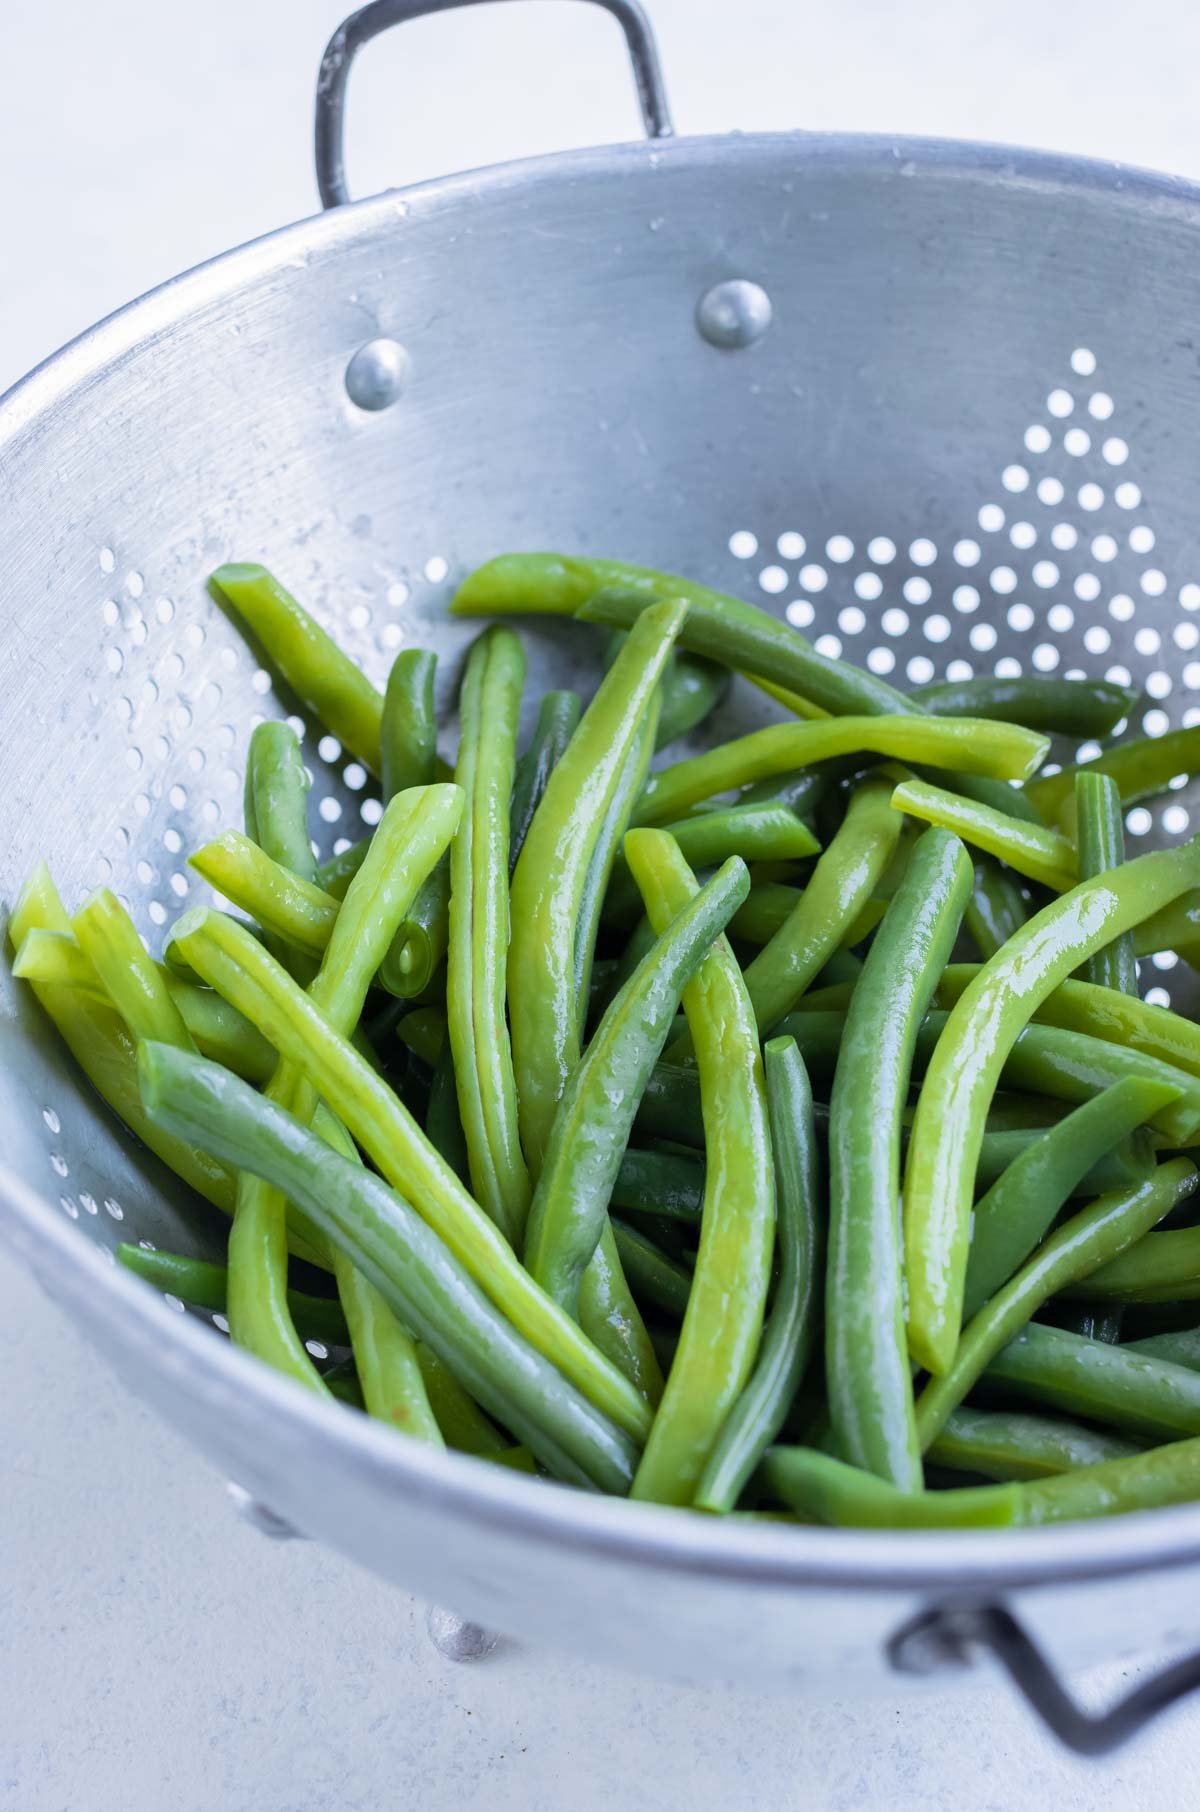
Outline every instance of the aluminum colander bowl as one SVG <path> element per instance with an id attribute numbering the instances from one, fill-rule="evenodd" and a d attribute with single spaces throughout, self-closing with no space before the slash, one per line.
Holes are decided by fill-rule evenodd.
<path id="1" fill-rule="evenodd" d="M 237 815 L 244 746 L 259 713 L 295 711 L 204 591 L 205 574 L 224 559 L 264 559 L 379 682 L 402 642 L 434 645 L 448 680 L 472 627 L 447 620 L 445 600 L 467 569 L 509 547 L 604 551 L 691 574 L 776 610 L 836 653 L 904 683 L 987 670 L 1108 673 L 1144 688 L 1141 724 L 1151 733 L 1200 718 L 1200 191 L 1183 182 L 1097 163 L 969 144 L 790 134 L 657 141 L 538 159 L 344 205 L 217 259 L 133 304 L 43 365 L 0 403 L 0 653 L 6 732 L 0 746 L 0 890 L 10 902 L 31 862 L 44 855 L 69 901 L 104 881 L 126 899 L 155 948 L 174 913 L 204 896 L 185 854 Z M 296 1389 L 110 1262 L 119 1239 L 219 1257 L 225 1228 L 114 1123 L 5 964 L 0 965 L 0 1228 L 126 1380 L 279 1518 L 492 1629 L 671 1674 L 811 1684 L 931 1667 L 989 1642 L 1070 1742 L 1096 1750 L 1126 1734 L 1152 1702 L 1093 1727 L 1059 1697 L 1012 1613 L 1034 1625 L 1064 1665 L 1180 1643 L 1200 1633 L 1200 1506 L 1037 1532 L 891 1535 L 720 1521 L 575 1494 L 420 1446 Z M 322 853 L 371 820 L 362 775 L 316 727 L 304 723 Z M 357 41 L 416 7 L 392 5 L 349 24 L 326 61 L 319 142 L 326 199 L 340 200 L 340 86 Z M 531 633 L 531 693 L 591 669 L 591 644 L 573 624 Z M 670 130 L 643 21 L 625 0 L 612 2 L 634 48 L 651 129 Z M 1178 837 L 1193 823 L 1187 790 L 1130 817 L 1131 844 Z M 765 708 L 737 692 L 717 728 L 730 734 Z M 1153 1690 L 1154 1703 L 1196 1680 L 1195 1665 Z M 1146 975 L 1169 998 L 1180 969 Z"/>

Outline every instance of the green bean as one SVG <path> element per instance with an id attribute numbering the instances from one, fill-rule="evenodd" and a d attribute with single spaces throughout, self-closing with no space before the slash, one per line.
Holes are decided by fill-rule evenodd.
<path id="1" fill-rule="evenodd" d="M 583 1043 L 596 942 L 611 879 L 634 806 L 644 786 L 653 749 L 654 729 L 659 713 L 659 697 L 652 697 L 619 775 L 617 785 L 607 807 L 588 865 L 581 894 L 575 932 L 574 988 L 579 1024 L 579 1043 Z M 634 918 L 639 903 L 633 888 Z"/>
<path id="2" fill-rule="evenodd" d="M 447 1447 L 480 1457 L 496 1457 L 508 1447 L 508 1436 L 500 1432 L 482 1412 L 451 1370 L 432 1348 L 419 1339 L 415 1345 L 427 1396 Z"/>
<path id="3" fill-rule="evenodd" d="M 802 1448 L 773 1448 L 762 1469 L 769 1490 L 803 1515 L 834 1524 L 864 1527 L 955 1527 L 1036 1526 L 1191 1501 L 1200 1493 L 1200 1440 L 1188 1440 L 1086 1466 L 1041 1479 L 908 1494 L 825 1454 Z"/>
<path id="4" fill-rule="evenodd" d="M 848 716 L 803 723 L 771 725 L 655 772 L 645 790 L 636 815 L 638 823 L 656 824 L 679 817 L 687 807 L 721 792 L 837 755 L 864 752 L 937 767 L 960 767 L 969 772 L 1004 779 L 1021 779 L 1034 770 L 1044 754 L 1044 740 L 1030 732 L 981 720 Z"/>
<path id="5" fill-rule="evenodd" d="M 92 964 L 106 992 L 125 1021 L 135 1041 L 152 1037 L 194 1051 L 195 1047 L 179 1009 L 154 962 L 147 953 L 131 918 L 108 888 L 98 889 L 76 914 L 70 926 L 82 951 Z"/>
<path id="6" fill-rule="evenodd" d="M 343 899 L 350 882 L 365 858 L 371 839 L 368 835 L 317 867 L 316 882 L 321 889 L 339 901 Z"/>
<path id="7" fill-rule="evenodd" d="M 276 1056 L 259 1032 L 210 990 L 188 982 L 157 962 L 154 967 L 179 1011 L 187 1031 L 202 1054 L 224 1063 L 248 1081 L 266 1081 L 275 1067 Z M 14 975 L 33 984 L 70 989 L 87 994 L 93 1001 L 111 1004 L 110 998 L 92 962 L 84 953 L 72 933 L 37 929 L 26 932 L 12 966 Z"/>
<path id="8" fill-rule="evenodd" d="M 991 1360 L 1053 1294 L 1090 1276 L 1136 1241 L 1195 1189 L 1197 1169 L 1185 1159 L 1162 1164 L 1147 1182 L 1127 1192 L 1104 1197 L 1075 1214 L 1052 1233 L 1009 1281 L 1001 1285 L 964 1328 L 949 1368 L 927 1382 L 916 1402 L 917 1431 L 922 1450 L 927 1449 L 951 1410 L 961 1402 Z"/>
<path id="9" fill-rule="evenodd" d="M 816 854 L 821 847 L 806 825 L 786 806 L 770 803 L 762 805 L 740 805 L 706 812 L 661 827 L 674 837 L 684 857 L 695 870 L 707 869 L 735 854 L 747 863 L 760 859 L 794 861 Z M 604 910 L 605 921 L 617 924 L 633 923 L 640 914 L 640 898 L 623 859 L 617 858 Z"/>
<path id="10" fill-rule="evenodd" d="M 384 801 L 409 788 L 434 784 L 437 775 L 436 722 L 434 696 L 437 656 L 425 649 L 402 649 L 393 660 L 385 692 L 380 727 L 381 755 L 380 777 Z"/>
<path id="11" fill-rule="evenodd" d="M 367 1413 L 415 1439 L 440 1447 L 444 1445 L 442 1433 L 430 1404 L 415 1342 L 376 1285 L 359 1269 L 347 1251 L 334 1241 L 331 1252 L 334 1274 L 349 1329 L 359 1385 Z M 313 1118 L 313 1129 L 330 1149 L 348 1163 L 361 1169 L 361 1158 L 349 1135 L 323 1105 L 319 1103 Z"/>
<path id="12" fill-rule="evenodd" d="M 1200 966 L 1200 892 L 1192 889 L 1150 917 L 1134 930 L 1135 954 L 1142 957 L 1166 949 L 1174 949 L 1194 967 Z"/>
<path id="13" fill-rule="evenodd" d="M 510 878 L 534 815 L 550 776 L 566 748 L 578 724 L 581 712 L 581 701 L 577 693 L 565 689 L 543 694 L 530 744 L 516 764 L 510 811 Z"/>
<path id="14" fill-rule="evenodd" d="M 632 1474 L 633 1448 L 616 1427 L 597 1411 L 510 1324 L 411 1205 L 369 1171 L 340 1156 L 292 1116 L 216 1066 L 165 1045 L 144 1042 L 139 1051 L 139 1074 L 144 1103 L 153 1115 L 201 1140 L 244 1169 L 253 1169 L 301 1205 L 384 1296 L 396 1316 L 446 1361 L 484 1408 L 497 1415 L 552 1471 L 569 1482 L 623 1492 Z"/>
<path id="15" fill-rule="evenodd" d="M 449 914 L 451 883 L 450 861 L 448 857 L 438 863 L 426 878 L 400 925 L 380 967 L 379 978 L 381 984 L 399 998 L 414 999 L 425 993 L 447 954 L 449 934 Z"/>
<path id="16" fill-rule="evenodd" d="M 436 1007 L 421 1007 L 405 1012 L 395 1025 L 396 1034 L 407 1049 L 431 1070 L 435 1067 L 447 1045 L 448 1030 L 445 1012 Z"/>
<path id="17" fill-rule="evenodd" d="M 338 915 L 339 902 L 316 885 L 283 869 L 244 833 L 229 829 L 191 854 L 187 860 L 199 875 L 234 904 L 252 915 L 265 930 L 295 948 L 322 955 Z"/>
<path id="18" fill-rule="evenodd" d="M 569 1313 L 577 1313 L 580 1283 L 598 1243 L 623 1152 L 643 1089 L 672 1025 L 680 996 L 750 886 L 744 862 L 733 856 L 670 923 L 607 1010 L 590 1044 L 568 1081 L 556 1114 L 531 1209 L 525 1245 L 525 1264 L 535 1278 Z M 630 832 L 626 846 L 635 865 L 638 845 L 649 833 Z"/>
<path id="19" fill-rule="evenodd" d="M 816 863 L 808 883 L 788 920 L 746 969 L 746 985 L 759 1027 L 767 1031 L 791 1010 L 843 940 L 848 927 L 856 920 L 895 850 L 901 820 L 890 809 L 890 783 L 868 782 L 856 791 L 843 824 Z"/>
<path id="20" fill-rule="evenodd" d="M 683 1000 L 695 1048 L 707 1153 L 705 1194 L 697 1264 L 676 1355 L 634 1482 L 633 1496 L 680 1505 L 690 1502 L 726 1417 L 750 1374 L 762 1330 L 771 1263 L 775 1191 L 761 1058 L 753 1015 L 740 971 L 723 936 L 714 944 L 684 991 Z M 626 853 L 652 923 L 660 933 L 699 890 L 673 839 L 661 833 L 627 838 Z"/>
<path id="21" fill-rule="evenodd" d="M 1108 775 L 1083 771 L 1076 774 L 1075 796 L 1079 874 L 1082 879 L 1119 867 L 1125 859 L 1123 824 L 1120 797 L 1115 781 Z M 1083 967 L 1081 979 L 1133 996 L 1137 995 L 1137 971 L 1132 933 L 1126 932 L 1120 939 L 1093 954 Z"/>
<path id="22" fill-rule="evenodd" d="M 1089 1280 L 1088 1296 L 1101 1301 L 1134 1302 L 1158 1302 L 1192 1300 L 1200 1296 L 1200 1226 L 1155 1233 L 1139 1241 L 1136 1247 L 1106 1265 Z"/>
<path id="23" fill-rule="evenodd" d="M 943 1428 L 928 1448 L 928 1459 L 941 1467 L 975 1473 L 999 1482 L 1037 1479 L 1136 1454 L 1140 1448 L 1122 1438 L 1077 1424 L 1015 1411 L 999 1412 L 960 1407 L 950 1413 Z"/>
<path id="24" fill-rule="evenodd" d="M 1028 823 L 978 802 L 917 779 L 898 784 L 891 796 L 892 808 L 925 822 L 949 829 L 971 845 L 999 858 L 1018 873 L 1062 893 L 1079 880 L 1074 848 L 1060 833 Z"/>
<path id="25" fill-rule="evenodd" d="M 221 565 L 210 577 L 210 589 L 236 612 L 261 648 L 269 664 L 281 675 L 287 685 L 342 745 L 377 776 L 381 768 L 380 731 L 383 699 L 367 677 L 265 567 L 250 562 Z"/>
<path id="26" fill-rule="evenodd" d="M 913 1414 L 911 1369 L 906 1352 L 898 1213 L 902 1109 L 907 1095 L 918 1028 L 956 937 L 973 879 L 969 857 L 958 838 L 943 830 L 930 830 L 917 842 L 905 877 L 882 922 L 850 1002 L 838 1054 L 829 1117 L 829 1251 L 825 1305 L 826 1373 L 830 1412 L 839 1449 L 856 1464 L 908 1490 L 920 1489 L 922 1475 Z"/>
<path id="27" fill-rule="evenodd" d="M 915 1360 L 936 1374 L 946 1371 L 952 1360 L 959 1330 L 973 1184 L 988 1105 L 1015 1039 L 1047 996 L 1090 955 L 1200 878 L 1200 844 L 1192 843 L 1180 849 L 1146 854 L 1107 875 L 1086 880 L 1035 914 L 979 972 L 954 1007 L 930 1063 L 918 1101 L 906 1171 L 904 1202 L 909 1346 Z M 1113 1002 L 1124 998 L 1103 990 Z"/>
<path id="28" fill-rule="evenodd" d="M 963 1317 L 972 1318 L 1039 1245 L 1062 1207 L 1098 1160 L 1179 1094 L 1168 1085 L 1129 1076 L 1113 1084 L 1035 1138 L 976 1205 L 964 1290 Z"/>
<path id="29" fill-rule="evenodd" d="M 1129 712 L 1138 698 L 1137 690 L 1107 680 L 1087 679 L 1075 680 L 1043 675 L 1002 678 L 988 673 L 964 680 L 935 682 L 915 688 L 908 696 L 936 715 L 996 718 L 1048 733 L 1087 738 L 1107 735 Z"/>
<path id="30" fill-rule="evenodd" d="M 649 1410 L 638 1393 L 531 1279 L 489 1217 L 475 1203 L 387 1085 L 331 1025 L 318 1004 L 306 996 L 242 927 L 218 914 L 198 908 L 180 919 L 175 934 L 188 961 L 226 997 L 252 1017 L 279 1052 L 299 1067 L 387 1180 L 405 1191 L 408 1199 L 516 1328 L 601 1410 L 629 1433 L 642 1438 L 649 1426 Z"/>
<path id="31" fill-rule="evenodd" d="M 119 1243 L 115 1249 L 117 1261 L 160 1291 L 174 1295 L 181 1300 L 214 1313 L 224 1313 L 227 1300 L 227 1267 L 184 1255 L 147 1249 L 135 1244 Z M 344 1313 L 337 1299 L 288 1290 L 288 1304 L 291 1317 L 304 1336 L 331 1345 L 348 1346 L 349 1336 Z"/>
<path id="32" fill-rule="evenodd" d="M 666 664 L 660 684 L 661 710 L 654 745 L 656 752 L 696 729 L 727 695 L 732 679 L 731 673 L 720 664 L 678 648 Z M 626 631 L 616 629 L 606 643 L 604 664 L 606 671 L 626 641 Z M 633 592 L 629 598 L 635 609 L 639 609 L 642 601 L 641 594 Z"/>
<path id="33" fill-rule="evenodd" d="M 1140 1141 L 1134 1140 L 1109 1152 L 1096 1161 L 1076 1186 L 1075 1195 L 1085 1197 L 1108 1193 L 1144 1179 L 1153 1170 L 1154 1156 Z M 1022 1152 L 1041 1139 L 1045 1126 L 1015 1129 L 999 1129 L 985 1133 L 976 1178 L 976 1188 L 986 1190 L 997 1181 Z"/>
<path id="34" fill-rule="evenodd" d="M 1183 1365 L 1034 1322 L 989 1363 L 986 1381 L 1033 1400 L 1141 1438 L 1167 1442 L 1183 1435 L 1200 1434 L 1200 1375 Z"/>
<path id="35" fill-rule="evenodd" d="M 1125 1344 L 1124 1350 L 1185 1367 L 1191 1370 L 1200 1372 L 1200 1328 L 1191 1328 L 1162 1333 L 1131 1341 Z"/>
<path id="36" fill-rule="evenodd" d="M 628 1148 L 622 1155 L 610 1199 L 612 1207 L 640 1213 L 652 1213 L 684 1221 L 699 1222 L 704 1186 L 704 1166 L 693 1155 L 675 1151 Z"/>
<path id="37" fill-rule="evenodd" d="M 790 775 L 774 775 L 750 785 L 739 796 L 737 803 L 743 806 L 772 804 L 785 806 L 804 819 L 810 817 L 835 782 L 834 763 L 823 766 L 808 767 Z"/>
<path id="38" fill-rule="evenodd" d="M 579 1053 L 579 1028 L 575 994 L 575 957 L 577 925 L 590 862 L 627 759 L 687 608 L 670 602 L 644 615 L 602 683 L 548 782 L 525 840 L 512 880 L 512 934 L 508 965 L 508 994 L 522 1146 L 533 1177 L 539 1172 L 557 1103 Z"/>
<path id="39" fill-rule="evenodd" d="M 677 1322 L 682 1320 L 686 1311 L 693 1275 L 682 1263 L 665 1252 L 642 1231 L 615 1216 L 611 1220 L 612 1235 L 634 1296 L 647 1306 L 663 1312 Z"/>
<path id="40" fill-rule="evenodd" d="M 975 861 L 975 887 L 964 914 L 964 924 L 976 944 L 982 959 L 987 960 L 1020 928 L 1027 918 L 1026 901 L 1018 884 L 1008 872 L 985 854 Z"/>
<path id="41" fill-rule="evenodd" d="M 1073 804 L 1076 774 L 1083 770 L 1109 774 L 1116 783 L 1122 802 L 1128 804 L 1163 791 L 1175 777 L 1200 772 L 1200 725 L 1168 731 L 1162 737 L 1130 739 L 1106 750 L 1090 762 L 1065 765 L 1058 773 L 1033 780 L 1027 790 L 1033 802 L 1049 823 L 1070 815 Z"/>
<path id="42" fill-rule="evenodd" d="M 256 726 L 250 738 L 245 775 L 245 811 L 247 834 L 277 864 L 310 883 L 317 883 L 317 865 L 307 830 L 306 805 L 309 782 L 295 732 L 286 721 L 268 719 Z"/>
<path id="43" fill-rule="evenodd" d="M 460 1114 L 452 1049 L 447 1043 L 432 1068 L 425 1122 L 426 1136 L 462 1182 L 469 1185 L 469 1156 Z"/>
<path id="44" fill-rule="evenodd" d="M 821 1232 L 818 1211 L 818 1164 L 811 1087 L 794 1040 L 770 1040 L 765 1047 L 765 1077 L 777 1189 L 778 1282 L 752 1376 L 722 1427 L 694 1496 L 695 1507 L 722 1513 L 733 1509 L 763 1454 L 778 1435 L 805 1372 L 813 1340 L 820 1271 Z"/>
<path id="45" fill-rule="evenodd" d="M 656 1405 L 662 1393 L 662 1376 L 653 1345 L 626 1275 L 611 1223 L 606 1216 L 595 1249 L 583 1275 L 579 1296 L 578 1323 L 597 1349 L 627 1377 L 647 1404 Z"/>
<path id="46" fill-rule="evenodd" d="M 1062 982 L 1037 1008 L 1036 1022 L 1070 1032 L 1084 1033 L 1170 1064 L 1200 1078 L 1200 1030 L 1194 1022 L 1174 1012 L 1104 987 L 1070 978 Z M 950 1005 L 958 1000 L 980 971 L 974 965 L 954 964 L 947 967 L 938 983 L 938 999 Z"/>
<path id="47" fill-rule="evenodd" d="M 482 633 L 468 656 L 460 698 L 461 729 L 456 778 L 464 793 L 464 812 L 451 851 L 447 996 L 448 1025 L 460 1114 L 474 1195 L 515 1247 L 520 1245 L 530 1199 L 530 1180 L 520 1148 L 511 1049 L 505 1015 L 505 966 L 509 941 L 508 847 L 510 802 L 525 661 L 521 643 L 511 632 L 499 626 Z"/>

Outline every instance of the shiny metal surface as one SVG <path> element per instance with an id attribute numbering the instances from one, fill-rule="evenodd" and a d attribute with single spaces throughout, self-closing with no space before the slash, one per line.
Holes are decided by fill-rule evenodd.
<path id="1" fill-rule="evenodd" d="M 469 566 L 504 546 L 609 550 L 702 576 L 777 609 L 854 660 L 914 681 L 1004 660 L 1043 670 L 1125 668 L 1149 690 L 1150 729 L 1193 720 L 1200 599 L 1200 382 L 1192 325 L 1200 198 L 1186 183 L 1032 154 L 944 144 L 794 136 L 623 147 L 503 168 L 384 196 L 290 228 L 170 284 L 65 350 L 0 404 L 0 663 L 8 733 L 0 747 L 3 895 L 44 854 L 69 900 L 103 879 L 125 896 L 156 948 L 167 918 L 204 895 L 183 862 L 188 848 L 237 815 L 242 754 L 257 712 L 291 710 L 204 591 L 204 574 L 224 558 L 264 558 L 326 620 L 378 681 L 405 639 L 437 644 L 448 686 L 471 626 L 446 621 L 444 599 Z M 215 1254 L 224 1230 L 113 1127 L 4 965 L 0 973 L 1 1227 L 135 1389 L 179 1424 L 254 1498 L 297 1527 L 489 1628 L 670 1673 L 812 1682 L 882 1671 L 885 1639 L 944 1591 L 1003 1589 L 1062 1663 L 1180 1641 L 1199 1628 L 1200 1508 L 1017 1535 L 887 1536 L 712 1521 L 567 1493 L 458 1458 L 415 1451 L 346 1410 L 310 1400 L 107 1262 L 120 1237 Z M 771 330 L 744 351 L 715 349 L 695 331 L 698 299 L 732 277 L 759 283 L 774 305 Z M 362 778 L 309 728 L 315 826 L 326 848 L 362 823 Z M 369 413 L 348 400 L 344 375 L 358 348 L 381 337 L 403 345 L 412 367 L 394 406 Z M 573 624 L 530 631 L 532 685 L 590 671 L 592 647 Z M 1183 833 L 1193 808 L 1182 791 L 1130 843 Z M 720 728 L 746 723 L 765 707 L 735 691 Z"/>

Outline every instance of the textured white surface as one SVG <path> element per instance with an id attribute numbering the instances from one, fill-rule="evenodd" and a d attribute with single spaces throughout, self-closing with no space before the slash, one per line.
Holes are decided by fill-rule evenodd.
<path id="1" fill-rule="evenodd" d="M 308 1544 L 273 1546 L 234 1519 L 219 1479 L 118 1389 L 27 1278 L 0 1254 L 0 1319 L 6 1354 L 0 1485 L 0 1812 L 345 1812 L 395 1806 L 454 1812 L 483 1795 L 491 1811 L 785 1807 L 978 1812 L 1196 1804 L 1200 1706 L 1178 1712 L 1126 1757 L 1092 1767 L 1061 1757 L 1000 1688 L 859 1702 L 794 1703 L 630 1681 L 557 1657 L 505 1649 L 477 1668 L 451 1668 L 426 1643 L 423 1609 Z M 1 112 L 0 385 L 104 312 L 162 277 L 313 207 L 308 114 L 315 63 L 341 8 L 310 0 L 212 0 L 190 11 L 137 0 L 8 9 L 2 29 L 6 70 L 16 71 Z M 1103 3 L 964 8 L 950 0 L 785 9 L 775 0 L 660 0 L 654 5 L 678 127 L 840 126 L 970 135 L 1054 145 L 1200 174 L 1194 95 L 1200 16 L 1173 0 L 1129 8 Z M 371 49 L 352 90 L 351 177 L 361 191 L 458 166 L 629 134 L 636 116 L 613 25 L 584 7 L 518 5 L 422 23 Z M 1129 1682 L 1113 1670 L 1088 1685 L 1099 1698 Z"/>

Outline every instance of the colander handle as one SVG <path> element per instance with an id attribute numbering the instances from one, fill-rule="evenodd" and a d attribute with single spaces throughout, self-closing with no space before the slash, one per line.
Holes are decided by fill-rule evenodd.
<path id="1" fill-rule="evenodd" d="M 1036 1644 L 1009 1610 L 997 1603 L 959 1602 L 926 1609 L 897 1632 L 888 1644 L 888 1659 L 899 1672 L 927 1674 L 972 1664 L 980 1651 L 989 1652 L 1004 1668 L 1022 1696 L 1052 1734 L 1068 1749 L 1081 1756 L 1098 1757 L 1120 1748 L 1165 1709 L 1200 1687 L 1200 1655 L 1194 1654 L 1164 1669 L 1096 1716 L 1081 1710 Z"/>
<path id="2" fill-rule="evenodd" d="M 315 121 L 315 156 L 318 187 L 323 208 L 329 209 L 349 202 L 344 169 L 344 121 L 346 85 L 351 65 L 359 50 L 381 32 L 411 19 L 482 3 L 478 0 L 373 0 L 345 20 L 334 33 L 325 49 L 318 74 Z M 593 0 L 617 19 L 623 31 L 632 65 L 646 136 L 655 139 L 670 137 L 673 130 L 657 47 L 649 20 L 638 0 Z"/>

